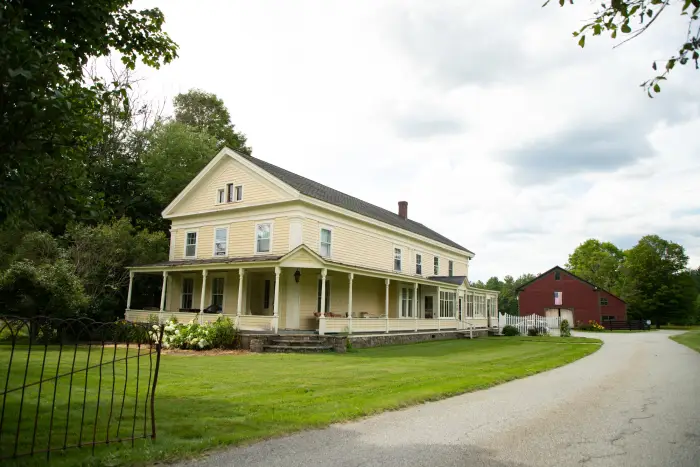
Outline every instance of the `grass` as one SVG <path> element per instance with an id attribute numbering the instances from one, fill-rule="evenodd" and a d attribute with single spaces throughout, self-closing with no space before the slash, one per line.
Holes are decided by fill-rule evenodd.
<path id="1" fill-rule="evenodd" d="M 682 334 L 676 335 L 670 337 L 671 339 L 692 349 L 700 353 L 700 330 L 694 330 L 696 331 L 687 332 Z"/>
<path id="2" fill-rule="evenodd" d="M 700 330 L 700 325 L 661 325 L 661 329 L 670 330 Z"/>
<path id="3" fill-rule="evenodd" d="M 323 427 L 330 424 L 480 389 L 554 368 L 581 358 L 597 350 L 600 341 L 582 338 L 526 337 L 502 338 L 445 341 L 359 350 L 346 354 L 297 355 L 293 354 L 257 354 L 212 356 L 166 355 L 162 357 L 156 402 L 157 441 L 136 441 L 135 447 L 123 444 L 97 447 L 93 458 L 88 447 L 51 455 L 53 466 L 92 465 L 134 465 L 192 457 L 206 450 L 254 441 L 300 430 Z M 87 378 L 87 393 L 83 391 L 85 374 L 76 375 L 78 389 L 73 391 L 72 419 L 65 418 L 67 392 L 64 384 L 56 388 L 58 405 L 54 425 L 60 427 L 58 441 L 62 442 L 66 424 L 69 441 L 76 443 L 82 426 L 83 439 L 104 438 L 110 406 L 104 397 L 115 383 L 118 392 L 124 380 L 123 370 L 118 367 L 113 380 L 110 369 L 103 374 L 99 424 L 93 425 L 98 379 L 97 370 L 91 370 Z M 46 446 L 53 384 L 44 384 L 37 442 Z M 131 431 L 134 409 L 138 415 L 136 430 L 141 432 L 145 421 L 142 408 L 133 404 L 136 388 L 130 383 L 121 430 Z M 25 404 L 21 438 L 31 433 L 36 407 L 35 387 L 25 395 Z M 6 416 L 19 411 L 19 394 L 8 395 Z M 42 359 L 30 359 L 30 382 L 38 379 Z M 50 350 L 45 368 L 57 368 L 58 351 Z M 22 458 L 20 465 L 45 464 L 45 457 Z M 114 439 L 119 418 L 115 409 L 111 418 L 110 435 Z M 84 399 L 88 410 L 87 420 L 81 422 L 78 408 Z M 0 348 L 0 368 L 7 368 L 9 353 Z M 0 441 L 0 451 L 7 450 L 14 440 L 5 435 Z M 10 387 L 20 382 L 21 372 L 12 371 Z M 14 367 L 21 369 L 27 358 L 15 355 Z M 79 364 L 85 364 L 86 352 L 80 351 L 77 358 Z M 139 396 L 143 401 L 145 384 L 142 377 Z M 146 375 L 147 364 L 144 360 L 141 371 Z M 130 370 L 134 375 L 135 365 L 131 362 Z"/>

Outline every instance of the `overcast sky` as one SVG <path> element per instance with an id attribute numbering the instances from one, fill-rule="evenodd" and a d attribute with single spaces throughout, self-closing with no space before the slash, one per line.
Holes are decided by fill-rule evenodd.
<path id="1" fill-rule="evenodd" d="M 684 245 L 694 267 L 700 264 L 700 105 L 699 71 L 677 67 L 659 97 L 649 100 L 638 85 L 653 75 L 651 60 L 669 57 L 685 37 L 682 24 L 672 11 L 641 37 L 614 50 L 610 38 L 590 38 L 582 51 L 570 35 L 591 12 L 589 4 L 541 8 L 543 0 L 445 1 L 314 0 L 138 1 L 135 7 L 159 6 L 166 16 L 165 29 L 180 46 L 178 60 L 158 71 L 142 71 L 150 98 L 170 98 L 195 86 L 223 98 L 238 129 L 245 133 L 257 157 L 395 212 L 399 199 L 409 202 L 409 216 L 476 252 L 469 280 L 542 272 L 557 264 L 563 265 L 575 247 L 591 236 L 629 249 L 642 235 L 655 233 Z"/>

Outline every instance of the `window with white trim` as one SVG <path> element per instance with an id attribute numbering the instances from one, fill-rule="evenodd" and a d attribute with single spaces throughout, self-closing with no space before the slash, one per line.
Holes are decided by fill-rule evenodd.
<path id="1" fill-rule="evenodd" d="M 472 318 L 474 317 L 474 295 L 472 294 L 468 294 L 467 297 L 467 308 L 466 313 L 467 317 Z"/>
<path id="2" fill-rule="evenodd" d="M 422 255 L 420 254 L 416 254 L 416 274 L 418 275 L 422 275 Z"/>
<path id="3" fill-rule="evenodd" d="M 225 189 L 221 188 L 217 190 L 217 203 L 219 204 L 223 204 L 225 200 Z"/>
<path id="4" fill-rule="evenodd" d="M 400 272 L 402 269 L 402 250 L 399 248 L 394 248 L 394 270 Z"/>
<path id="5" fill-rule="evenodd" d="M 325 308 L 324 313 L 328 313 L 330 310 L 331 281 L 326 277 L 325 292 Z M 320 277 L 317 282 L 317 312 L 321 312 L 322 281 Z"/>
<path id="6" fill-rule="evenodd" d="M 227 194 L 226 199 L 229 203 L 234 201 L 234 184 L 229 182 L 226 186 L 226 192 Z"/>
<path id="7" fill-rule="evenodd" d="M 193 305 L 193 299 L 194 279 L 190 277 L 186 277 L 182 279 L 181 298 L 181 309 L 191 309 Z"/>
<path id="8" fill-rule="evenodd" d="M 221 228 L 216 228 L 214 236 L 214 256 L 227 256 L 227 251 L 228 229 L 226 226 Z"/>
<path id="9" fill-rule="evenodd" d="M 256 225 L 256 253 L 265 253 L 270 252 L 271 242 L 271 223 L 262 223 Z"/>
<path id="10" fill-rule="evenodd" d="M 434 259 L 434 271 L 433 275 L 438 276 L 439 276 L 439 257 L 435 256 Z"/>
<path id="11" fill-rule="evenodd" d="M 400 318 L 409 318 L 413 317 L 413 299 L 414 291 L 412 287 L 400 287 Z"/>
<path id="12" fill-rule="evenodd" d="M 237 185 L 234 189 L 234 198 L 235 202 L 239 202 L 242 201 L 243 197 L 243 186 L 241 185 Z"/>
<path id="13" fill-rule="evenodd" d="M 440 291 L 440 318 L 454 318 L 455 314 L 455 309 L 456 293 L 447 291 Z"/>
<path id="14" fill-rule="evenodd" d="M 191 258 L 196 256 L 197 246 L 197 234 L 196 230 L 191 232 L 186 232 L 185 245 L 185 257 Z"/>
<path id="15" fill-rule="evenodd" d="M 211 305 L 219 307 L 218 310 L 223 310 L 224 290 L 224 277 L 216 277 L 212 279 L 211 294 Z"/>
<path id="16" fill-rule="evenodd" d="M 451 278 L 453 276 L 454 268 L 454 263 L 451 259 L 449 262 L 448 260 L 448 274 Z"/>
<path id="17" fill-rule="evenodd" d="M 330 229 L 325 228 L 321 228 L 320 235 L 320 255 L 323 257 L 330 257 L 331 253 L 332 233 Z"/>

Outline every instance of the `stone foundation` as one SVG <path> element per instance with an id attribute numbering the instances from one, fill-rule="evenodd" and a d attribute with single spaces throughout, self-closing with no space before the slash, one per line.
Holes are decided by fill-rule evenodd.
<path id="1" fill-rule="evenodd" d="M 391 345 L 397 345 L 438 340 L 443 340 L 458 339 L 464 336 L 460 333 L 452 331 L 450 332 L 410 333 L 402 334 L 385 334 L 367 335 L 349 336 L 349 338 L 352 348 L 358 349 Z"/>

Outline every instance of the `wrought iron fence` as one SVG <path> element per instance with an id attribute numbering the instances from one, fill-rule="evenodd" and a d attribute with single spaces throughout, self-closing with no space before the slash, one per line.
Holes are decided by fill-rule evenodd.
<path id="1" fill-rule="evenodd" d="M 156 439 L 155 400 L 163 330 L 161 325 L 125 322 L 102 323 L 87 319 L 56 319 L 44 317 L 25 318 L 0 316 L 0 387 L 2 398 L 0 413 L 0 460 L 42 454 L 49 459 L 52 452 L 89 447 L 94 451 L 97 445 L 131 441 L 132 447 L 137 439 Z"/>

